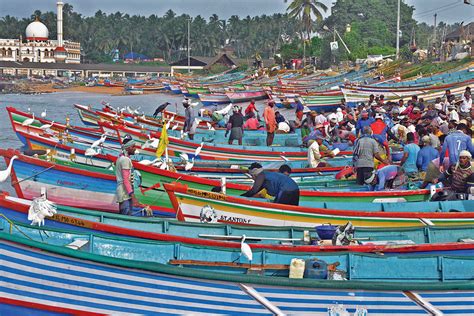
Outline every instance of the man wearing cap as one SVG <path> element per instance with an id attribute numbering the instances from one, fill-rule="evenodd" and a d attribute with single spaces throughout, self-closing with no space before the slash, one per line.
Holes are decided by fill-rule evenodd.
<path id="1" fill-rule="evenodd" d="M 299 194 L 300 196 L 299 188 L 295 181 L 290 177 L 282 173 L 276 172 L 264 171 L 262 167 L 259 163 L 252 163 L 249 168 L 249 172 L 254 180 L 254 183 L 251 189 L 240 196 L 252 197 L 265 188 L 267 193 L 275 198 L 273 202 L 276 203 L 291 205 L 299 205 Z"/>
<path id="2" fill-rule="evenodd" d="M 264 110 L 263 117 L 264 115 L 265 124 L 267 132 L 267 137 L 266 142 L 267 146 L 271 146 L 273 143 L 274 136 L 277 125 L 275 117 L 274 104 L 276 104 L 272 101 L 269 101 L 266 106 Z"/>
<path id="3" fill-rule="evenodd" d="M 122 146 L 123 150 L 123 154 L 120 155 L 116 162 L 116 179 L 117 183 L 116 196 L 117 201 L 119 204 L 119 210 L 121 214 L 128 215 L 132 215 L 133 205 L 137 203 L 134 193 L 133 176 L 134 176 L 132 160 L 128 156 L 133 154 L 135 150 L 134 146 L 135 142 L 130 138 L 126 138 L 123 142 Z"/>
<path id="4" fill-rule="evenodd" d="M 426 135 L 422 137 L 422 142 L 423 146 L 418 153 L 417 158 L 416 164 L 418 168 L 420 171 L 425 172 L 430 162 L 439 157 L 439 152 L 435 148 L 431 146 L 431 139 L 429 135 Z"/>
<path id="5" fill-rule="evenodd" d="M 356 180 L 358 184 L 363 185 L 366 178 L 368 174 L 372 173 L 374 169 L 374 157 L 386 164 L 389 164 L 388 160 L 382 158 L 379 151 L 380 151 L 377 141 L 372 137 L 372 131 L 370 126 L 364 126 L 361 137 L 357 139 L 354 146 L 353 161 L 354 168 L 356 169 Z"/>
<path id="6" fill-rule="evenodd" d="M 360 131 L 361 132 L 364 127 L 369 126 L 374 122 L 374 119 L 370 117 L 369 119 L 369 115 L 368 111 L 362 109 L 361 116 L 357 122 L 356 127 L 356 136 L 359 136 Z"/>
<path id="7" fill-rule="evenodd" d="M 387 140 L 387 136 L 388 128 L 384 121 L 383 120 L 383 114 L 381 113 L 377 113 L 375 116 L 375 120 L 370 126 L 372 130 L 374 135 L 380 135 L 384 140 L 385 141 Z"/>
<path id="8" fill-rule="evenodd" d="M 464 150 L 459 153 L 459 162 L 454 165 L 450 167 L 442 174 L 440 178 L 432 182 L 436 183 L 439 181 L 447 182 L 452 190 L 457 193 L 469 193 L 468 190 L 471 185 L 472 176 L 474 172 L 471 162 L 472 155 L 469 151 Z"/>
<path id="9" fill-rule="evenodd" d="M 396 165 L 389 165 L 382 168 L 373 171 L 368 178 L 366 178 L 364 182 L 369 185 L 370 190 L 375 191 L 382 191 L 386 189 L 393 189 L 394 185 L 399 186 L 406 182 L 406 177 L 401 167 Z"/>
<path id="10" fill-rule="evenodd" d="M 464 150 L 466 150 L 473 154 L 474 148 L 471 137 L 467 135 L 467 126 L 461 123 L 457 126 L 456 130 L 452 132 L 445 138 L 440 155 L 441 159 L 444 159 L 447 149 L 449 152 L 449 159 L 451 164 L 456 164 L 459 159 L 459 153 Z"/>

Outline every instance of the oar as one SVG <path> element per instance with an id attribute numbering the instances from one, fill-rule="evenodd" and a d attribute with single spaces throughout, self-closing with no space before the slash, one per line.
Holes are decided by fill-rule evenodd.
<path id="1" fill-rule="evenodd" d="M 52 166 L 51 166 L 43 170 L 28 177 L 18 181 L 13 181 L 11 185 L 12 185 L 12 186 L 20 183 L 26 180 L 36 177 L 36 176 L 45 172 L 55 167 L 54 165 Z"/>

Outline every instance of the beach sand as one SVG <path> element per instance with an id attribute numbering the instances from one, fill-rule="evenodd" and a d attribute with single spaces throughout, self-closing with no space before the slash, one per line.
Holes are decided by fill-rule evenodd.
<path id="1" fill-rule="evenodd" d="M 40 93 L 51 93 L 65 91 L 81 92 L 94 93 L 102 94 L 119 95 L 123 95 L 124 93 L 123 87 L 109 87 L 97 86 L 91 87 L 75 85 L 66 88 L 62 88 L 58 89 L 57 88 L 53 88 L 54 84 L 33 84 L 30 86 L 30 90 Z"/>

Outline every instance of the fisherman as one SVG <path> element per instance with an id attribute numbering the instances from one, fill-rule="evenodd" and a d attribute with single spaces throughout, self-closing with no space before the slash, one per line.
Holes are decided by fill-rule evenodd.
<path id="1" fill-rule="evenodd" d="M 250 103 L 246 108 L 244 114 L 245 112 L 245 118 L 248 119 L 253 113 L 254 115 L 259 112 L 258 111 L 255 104 L 256 101 L 253 98 Z"/>
<path id="2" fill-rule="evenodd" d="M 132 215 L 133 206 L 138 204 L 134 192 L 134 173 L 132 161 L 129 156 L 134 154 L 135 148 L 134 149 L 135 143 L 128 134 L 124 139 L 122 144 L 123 152 L 118 158 L 116 162 L 116 182 L 117 180 L 116 198 L 119 205 L 119 210 L 121 214 L 128 215 Z"/>
<path id="3" fill-rule="evenodd" d="M 233 142 L 233 140 L 238 140 L 238 144 L 242 146 L 243 131 L 244 119 L 242 115 L 238 106 L 234 106 L 233 111 L 233 113 L 229 119 L 228 124 L 228 130 L 227 130 L 225 135 L 228 135 L 227 134 L 230 129 L 230 136 L 228 142 L 230 146 Z"/>
<path id="4" fill-rule="evenodd" d="M 404 153 L 400 163 L 406 173 L 411 177 L 415 177 L 418 175 L 417 158 L 420 151 L 420 147 L 414 142 L 414 133 L 409 132 L 407 135 L 407 143 L 404 147 Z"/>
<path id="5" fill-rule="evenodd" d="M 320 135 L 315 137 L 317 138 L 309 140 L 308 144 L 308 148 L 307 157 L 309 167 L 312 168 L 328 166 L 327 163 L 321 161 L 322 156 L 321 153 L 322 152 L 326 155 L 332 157 L 334 157 L 334 153 L 327 148 L 327 147 L 323 145 L 323 139 Z"/>
<path id="6" fill-rule="evenodd" d="M 185 117 L 184 128 L 184 132 L 189 132 L 190 129 L 194 119 L 194 116 L 192 107 L 189 102 L 189 99 L 186 97 L 183 101 L 182 103 L 185 110 Z"/>
<path id="7" fill-rule="evenodd" d="M 395 165 L 389 165 L 374 171 L 366 178 L 364 182 L 369 185 L 370 190 L 375 191 L 382 191 L 388 189 L 393 189 L 394 187 L 398 187 L 405 183 L 406 183 L 406 178 L 404 175 L 403 169 L 399 166 Z"/>
<path id="8" fill-rule="evenodd" d="M 291 176 L 290 175 L 292 171 L 291 167 L 289 165 L 285 164 L 284 164 L 280 166 L 278 171 L 283 174 L 287 176 Z"/>
<path id="9" fill-rule="evenodd" d="M 466 150 L 464 150 L 459 153 L 459 162 L 458 162 L 447 169 L 439 178 L 434 180 L 433 183 L 437 183 L 439 181 L 445 182 L 455 193 L 468 193 L 472 190 L 469 189 L 474 185 L 472 182 L 472 176 L 474 172 L 474 169 L 471 163 L 472 156 L 470 152 Z"/>
<path id="10" fill-rule="evenodd" d="M 388 160 L 381 157 L 380 150 L 377 142 L 372 136 L 372 131 L 370 126 L 364 126 L 362 131 L 362 135 L 356 141 L 354 146 L 353 163 L 356 170 L 356 180 L 357 184 L 362 185 L 365 183 L 365 179 L 373 172 L 374 168 L 374 157 L 385 164 L 389 164 Z"/>
<path id="11" fill-rule="evenodd" d="M 426 135 L 422 137 L 422 142 L 423 146 L 420 150 L 417 156 L 417 159 L 416 164 L 419 170 L 423 172 L 427 172 L 426 171 L 430 162 L 439 157 L 439 153 L 431 144 L 431 139 L 429 135 Z"/>
<path id="12" fill-rule="evenodd" d="M 457 125 L 456 130 L 450 133 L 446 137 L 444 141 L 440 155 L 441 159 L 444 159 L 447 149 L 449 152 L 449 160 L 452 165 L 456 164 L 459 159 L 459 153 L 464 150 L 468 150 L 471 154 L 474 153 L 474 148 L 471 137 L 467 135 L 467 128 L 466 124 L 461 123 Z"/>
<path id="13" fill-rule="evenodd" d="M 268 101 L 267 105 L 264 110 L 263 116 L 264 116 L 267 133 L 266 145 L 270 147 L 273 143 L 275 131 L 277 127 L 277 123 L 276 123 L 274 107 L 275 103 L 272 101 Z"/>
<path id="14" fill-rule="evenodd" d="M 299 188 L 295 181 L 291 177 L 279 172 L 264 171 L 261 164 L 254 162 L 249 166 L 249 172 L 254 180 L 254 184 L 250 190 L 240 196 L 252 197 L 265 188 L 268 194 L 275 197 L 273 202 L 276 203 L 291 205 L 298 205 L 300 193 Z"/>

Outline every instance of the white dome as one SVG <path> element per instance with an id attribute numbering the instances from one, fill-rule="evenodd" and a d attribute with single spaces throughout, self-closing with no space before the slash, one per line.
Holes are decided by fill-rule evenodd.
<path id="1" fill-rule="evenodd" d="M 49 32 L 47 28 L 43 23 L 38 20 L 36 20 L 28 25 L 25 32 L 26 34 L 26 39 L 29 40 L 48 40 L 49 34 Z"/>

